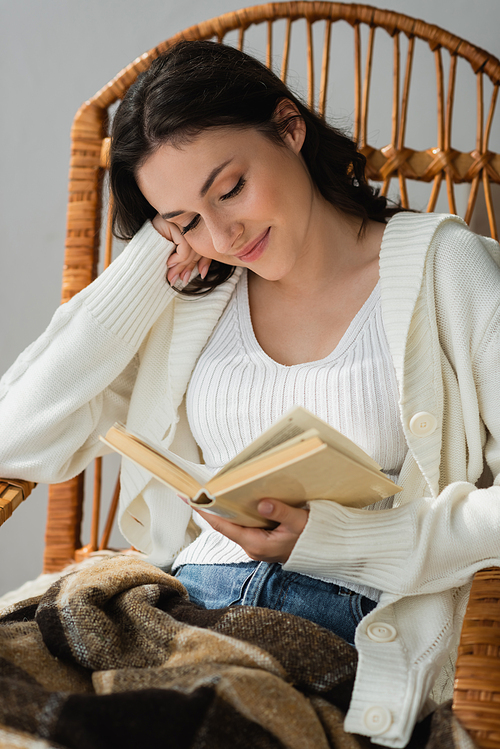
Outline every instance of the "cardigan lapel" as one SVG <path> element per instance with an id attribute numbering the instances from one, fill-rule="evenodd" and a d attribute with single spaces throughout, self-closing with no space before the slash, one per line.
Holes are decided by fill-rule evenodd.
<path id="1" fill-rule="evenodd" d="M 380 257 L 381 292 L 383 321 L 396 372 L 400 393 L 400 412 L 404 431 L 410 451 L 407 461 L 413 458 L 424 476 L 432 496 L 439 494 L 439 468 L 441 453 L 443 410 L 443 390 L 439 338 L 436 320 L 433 281 L 433 239 L 438 227 L 448 220 L 461 221 L 458 217 L 436 214 L 399 213 L 391 219 L 384 233 Z M 431 413 L 437 420 L 437 429 L 425 436 L 417 436 L 410 428 L 411 417 L 420 412 Z M 402 491 L 397 500 L 398 505 L 410 500 Z M 402 475 L 412 469 L 406 462 Z"/>
<path id="2" fill-rule="evenodd" d="M 206 297 L 192 298 L 177 296 L 157 321 L 144 343 L 136 387 L 130 405 L 127 427 L 154 442 L 162 443 L 167 449 L 174 438 L 176 426 L 179 420 L 178 411 L 197 359 L 224 310 L 243 270 L 238 268 L 230 279 L 219 286 Z M 122 464 L 122 493 L 120 501 L 124 509 L 144 490 L 151 479 L 151 473 L 125 459 Z M 147 507 L 141 505 L 143 514 L 148 515 Z"/>
<path id="3" fill-rule="evenodd" d="M 173 326 L 166 364 L 167 379 L 163 396 L 148 426 L 159 441 L 165 440 L 164 445 L 168 446 L 173 438 L 178 417 L 178 410 L 186 391 L 193 370 L 200 354 L 227 305 L 242 271 L 238 268 L 230 279 L 219 286 L 206 297 L 193 298 L 178 296 L 174 302 Z"/>
<path id="4" fill-rule="evenodd" d="M 197 360 L 228 303 L 243 269 L 237 269 L 229 280 L 219 286 L 206 297 L 197 298 L 177 297 L 176 304 L 173 333 L 169 356 L 169 362 L 172 406 L 177 410 L 185 393 L 190 378 Z"/>
<path id="5" fill-rule="evenodd" d="M 436 327 L 432 281 L 432 263 L 428 263 L 434 235 L 440 225 L 449 220 L 461 221 L 456 217 L 445 215 L 399 213 L 391 219 L 384 233 L 380 257 L 380 272 L 383 320 L 400 390 L 400 410 L 404 431 L 411 453 L 426 481 L 432 495 L 436 496 L 438 492 L 443 410 L 443 394 L 438 336 Z M 228 303 L 242 271 L 238 268 L 231 278 L 206 297 L 196 298 L 177 297 L 173 302 L 172 318 L 169 323 L 169 342 L 164 361 L 158 363 L 165 375 L 162 379 L 164 387 L 150 416 L 140 430 L 144 435 L 169 445 L 173 439 L 178 418 L 177 413 L 198 357 Z M 422 411 L 433 413 L 439 423 L 437 428 L 429 437 L 416 437 L 410 430 L 409 423 L 413 415 Z M 398 496 L 398 503 L 406 502 L 405 491 Z"/>

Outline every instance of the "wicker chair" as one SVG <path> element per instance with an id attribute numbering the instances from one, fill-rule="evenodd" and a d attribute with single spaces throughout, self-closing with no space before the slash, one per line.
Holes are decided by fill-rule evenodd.
<path id="1" fill-rule="evenodd" d="M 109 226 L 101 228 L 101 217 L 110 211 L 104 183 L 109 145 L 108 128 L 110 109 L 155 58 L 179 39 L 214 39 L 239 46 L 262 58 L 275 69 L 296 88 L 296 71 L 304 67 L 308 103 L 322 114 L 352 112 L 353 135 L 367 159 L 367 175 L 388 194 L 395 183 L 401 204 L 431 211 L 440 208 L 445 191 L 448 211 L 461 214 L 475 228 L 498 239 L 492 183 L 500 184 L 500 155 L 488 149 L 500 83 L 500 61 L 483 50 L 435 26 L 407 16 L 363 5 L 334 2 L 280 2 L 251 7 L 204 22 L 172 37 L 135 60 L 80 108 L 73 123 L 66 247 L 62 294 L 63 303 L 93 280 L 98 272 L 100 236 L 104 234 L 104 268 L 112 261 L 113 240 Z M 500 571 L 486 569 L 476 576 L 463 630 L 458 660 L 454 710 L 480 747 L 500 747 Z M 94 465 L 94 491 L 90 542 L 83 548 L 80 539 L 84 485 L 83 474 L 69 481 L 50 487 L 44 571 L 54 571 L 108 544 L 120 489 L 117 485 L 102 536 L 98 541 L 101 494 L 101 458 Z M 425 148 L 407 146 L 408 133 L 416 118 L 418 127 L 411 137 L 419 141 L 423 122 L 414 116 L 413 83 L 426 74 L 426 111 L 430 111 L 429 98 L 436 96 L 436 123 Z M 0 524 L 4 522 L 34 487 L 28 482 L 0 481 Z M 463 106 L 470 108 L 474 99 L 477 112 L 475 130 L 468 139 L 460 132 L 466 151 L 452 146 Z M 389 81 L 385 98 L 378 85 L 376 102 L 370 98 L 371 82 L 376 78 Z M 391 47 L 392 69 L 384 68 L 377 50 L 384 45 Z M 387 136 L 382 148 L 369 144 L 373 133 L 382 132 L 385 125 Z M 428 196 L 423 203 L 421 190 L 413 199 L 414 185 L 427 185 Z M 342 86 L 352 84 L 347 103 L 342 101 Z M 425 52 L 434 71 L 427 69 L 428 62 L 416 63 Z M 303 53 L 301 62 L 291 50 L 297 46 Z M 352 73 L 347 70 L 346 59 L 353 59 Z M 335 64 L 335 55 L 342 54 L 342 66 Z M 487 229 L 481 222 L 487 216 Z"/>

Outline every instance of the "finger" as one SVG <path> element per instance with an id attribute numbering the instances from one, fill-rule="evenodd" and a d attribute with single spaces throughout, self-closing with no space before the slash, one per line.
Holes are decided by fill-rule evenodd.
<path id="1" fill-rule="evenodd" d="M 167 261 L 167 279 L 171 285 L 175 284 L 177 279 L 181 278 L 184 283 L 188 282 L 196 265 L 199 256 L 193 253 L 188 261 L 184 260 L 177 262 L 170 266 Z"/>
<path id="2" fill-rule="evenodd" d="M 156 231 L 169 241 L 172 241 L 172 233 L 171 229 L 172 225 L 158 214 L 157 214 L 152 221 L 152 224 Z"/>
<path id="3" fill-rule="evenodd" d="M 302 516 L 303 525 L 295 531 L 282 524 L 278 525 L 275 530 L 269 530 L 258 528 L 241 527 L 221 518 L 202 511 L 200 513 L 214 529 L 241 546 L 252 559 L 270 562 L 286 562 L 290 555 L 307 519 L 307 511 L 301 510 L 305 517 Z"/>
<path id="4" fill-rule="evenodd" d="M 195 261 L 188 264 L 188 265 L 180 274 L 183 283 L 187 284 L 191 278 L 192 275 L 197 263 L 197 261 Z"/>
<path id="5" fill-rule="evenodd" d="M 204 512 L 200 510 L 196 510 L 212 527 L 212 528 L 225 536 L 241 545 L 244 540 L 249 534 L 253 535 L 256 531 L 260 531 L 262 529 L 250 528 L 246 528 L 235 524 L 214 514 Z"/>
<path id="6" fill-rule="evenodd" d="M 189 248 L 189 252 L 187 253 L 183 252 L 182 247 L 179 251 L 179 247 L 176 246 L 176 248 L 169 256 L 167 260 L 167 267 L 172 268 L 176 266 L 186 266 L 190 263 L 194 265 L 200 257 L 199 255 Z"/>
<path id="7" fill-rule="evenodd" d="M 182 262 L 176 250 L 174 250 L 170 255 L 167 260 L 167 266 L 168 268 L 172 268 Z"/>
<path id="8" fill-rule="evenodd" d="M 174 268 L 173 269 L 169 269 L 167 273 L 167 279 L 170 285 L 174 286 L 180 276 L 179 272 Z"/>
<path id="9" fill-rule="evenodd" d="M 193 259 L 196 258 L 200 274 L 204 278 L 212 262 L 212 259 L 199 255 L 193 251 Z M 167 260 L 167 266 L 169 269 L 182 264 L 186 262 L 185 259 L 181 258 L 176 249 L 175 251 L 171 253 Z"/>
<path id="10" fill-rule="evenodd" d="M 178 262 L 188 263 L 194 260 L 195 264 L 200 256 L 193 250 L 186 239 L 181 233 L 175 225 L 172 229 L 172 238 L 176 246 L 175 252 L 178 257 Z"/>
<path id="11" fill-rule="evenodd" d="M 306 525 L 309 515 L 308 510 L 291 506 L 274 499 L 266 498 L 259 502 L 258 508 L 259 514 L 287 528 L 295 533 L 300 534 Z"/>
<path id="12" fill-rule="evenodd" d="M 170 222 L 166 222 L 169 226 L 170 233 L 172 238 L 172 241 L 178 246 L 184 243 L 189 247 L 188 243 L 184 236 L 176 225 Z"/>
<path id="13" fill-rule="evenodd" d="M 185 284 L 191 279 L 192 275 L 195 271 L 200 275 L 203 280 L 206 276 L 211 263 L 211 260 L 198 255 L 199 254 L 194 254 L 189 261 L 186 261 L 182 263 L 175 263 L 172 267 L 172 271 L 180 277 Z"/>
<path id="14" fill-rule="evenodd" d="M 167 273 L 167 278 L 170 284 L 170 285 L 174 285 L 180 279 L 183 284 L 187 284 L 191 278 L 191 277 L 196 266 L 196 262 L 190 263 L 187 267 L 183 264 L 180 264 L 171 269 Z"/>
<path id="15" fill-rule="evenodd" d="M 201 257 L 198 263 L 199 272 L 202 279 L 204 279 L 206 276 L 210 267 L 211 263 L 212 262 L 210 258 Z"/>

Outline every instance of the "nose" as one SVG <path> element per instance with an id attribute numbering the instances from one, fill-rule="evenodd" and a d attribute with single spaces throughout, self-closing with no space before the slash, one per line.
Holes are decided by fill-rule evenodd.
<path id="1" fill-rule="evenodd" d="M 231 254 L 234 246 L 237 241 L 243 234 L 244 228 L 240 222 L 219 217 L 207 223 L 207 227 L 209 231 L 215 251 L 220 254 Z"/>

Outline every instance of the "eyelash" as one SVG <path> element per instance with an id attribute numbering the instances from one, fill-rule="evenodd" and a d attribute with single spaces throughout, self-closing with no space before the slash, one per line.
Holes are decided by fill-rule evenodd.
<path id="1" fill-rule="evenodd" d="M 242 176 L 238 181 L 234 188 L 225 195 L 221 196 L 220 200 L 226 200 L 234 197 L 239 194 L 245 185 L 246 181 Z M 199 214 L 185 227 L 181 228 L 181 233 L 183 236 L 189 231 L 193 230 L 198 225 L 200 218 Z"/>
<path id="2" fill-rule="evenodd" d="M 200 218 L 198 214 L 185 228 L 184 226 L 181 230 L 181 235 L 183 236 L 189 231 L 193 229 L 198 225 Z"/>
<path id="3" fill-rule="evenodd" d="M 225 195 L 221 196 L 221 200 L 226 200 L 230 198 L 234 197 L 239 194 L 244 186 L 246 181 L 244 177 L 241 177 L 233 189 Z"/>

